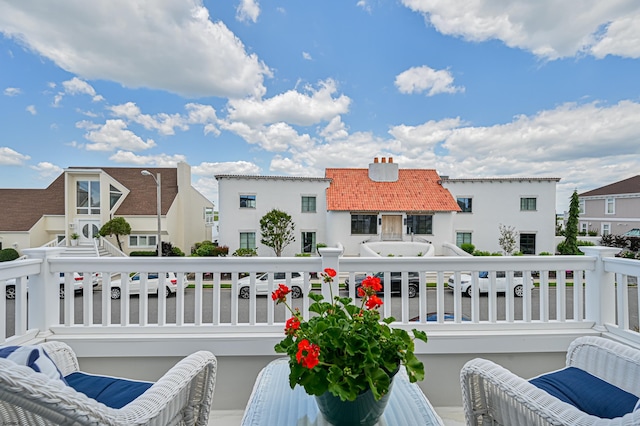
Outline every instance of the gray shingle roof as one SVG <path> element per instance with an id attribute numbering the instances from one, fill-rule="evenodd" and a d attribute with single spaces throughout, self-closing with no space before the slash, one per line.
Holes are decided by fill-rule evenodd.
<path id="1" fill-rule="evenodd" d="M 600 196 L 604 195 L 635 194 L 640 193 L 640 174 L 599 188 L 598 188 L 579 194 L 579 197 Z"/>

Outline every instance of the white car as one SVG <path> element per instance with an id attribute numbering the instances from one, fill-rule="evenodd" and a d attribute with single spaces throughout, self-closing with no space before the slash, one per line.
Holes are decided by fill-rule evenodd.
<path id="1" fill-rule="evenodd" d="M 304 283 L 303 273 L 293 272 L 291 275 L 291 279 L 288 285 L 291 291 L 291 298 L 298 298 L 302 297 L 302 290 Z M 256 276 L 255 283 L 255 291 L 256 295 L 269 295 L 268 282 L 268 273 L 264 273 L 264 274 Z M 247 276 L 238 280 L 238 291 L 239 297 L 246 299 L 250 298 L 250 291 L 251 277 Z M 287 285 L 286 276 L 285 272 L 277 272 L 273 274 L 273 290 L 277 289 L 278 285 L 281 284 Z"/>
<path id="2" fill-rule="evenodd" d="M 460 274 L 460 286 L 459 290 L 471 298 L 473 292 L 472 289 L 471 276 L 467 274 Z M 480 293 L 489 293 L 489 288 L 490 280 L 488 272 L 484 271 L 479 272 L 478 283 Z M 505 293 L 507 288 L 507 279 L 504 271 L 496 271 L 496 291 L 498 292 Z M 521 277 L 513 277 L 514 295 L 518 297 L 522 297 L 524 293 L 523 278 Z M 450 289 L 454 290 L 456 289 L 455 276 L 453 275 L 449 277 L 447 284 Z M 531 278 L 528 286 L 530 289 L 533 287 Z"/>
<path id="3" fill-rule="evenodd" d="M 15 290 L 16 279 L 10 279 L 6 281 L 6 299 L 15 299 L 16 295 L 16 288 Z M 74 292 L 78 292 L 82 291 L 83 287 L 83 273 L 74 272 L 73 275 L 74 277 L 73 282 L 74 288 Z M 59 277 L 59 282 L 60 286 L 59 291 L 59 298 L 64 299 L 65 295 L 64 293 L 65 273 L 60 272 Z M 92 277 L 92 286 L 95 287 L 99 284 L 99 273 L 94 273 Z M 28 285 L 28 276 L 27 278 L 27 287 Z"/>
<path id="4" fill-rule="evenodd" d="M 171 272 L 167 272 L 165 282 L 165 297 L 175 294 L 178 289 L 178 281 L 175 273 Z M 147 292 L 150 294 L 157 294 L 159 291 L 159 274 L 157 273 L 149 272 L 147 278 Z M 140 294 L 140 281 L 141 277 L 140 273 L 135 273 L 130 276 L 129 294 Z M 121 280 L 115 280 L 111 282 L 111 292 L 110 290 L 111 299 L 119 299 L 121 296 Z M 182 289 L 186 288 L 187 284 L 186 274 L 183 275 Z"/>

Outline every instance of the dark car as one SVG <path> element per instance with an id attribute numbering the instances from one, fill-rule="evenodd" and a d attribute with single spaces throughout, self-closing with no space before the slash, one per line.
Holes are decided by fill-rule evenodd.
<path id="1" fill-rule="evenodd" d="M 408 297 L 411 298 L 415 297 L 419 291 L 419 272 L 408 272 Z M 402 277 L 401 272 L 391 272 L 391 293 L 401 293 Z M 361 286 L 363 281 L 367 276 L 367 274 L 359 274 L 355 276 L 355 286 L 356 296 L 358 296 L 358 290 Z M 384 289 L 384 272 L 378 272 L 372 276 L 379 278 L 383 289 L 380 293 L 383 293 Z M 349 277 L 345 281 L 345 289 L 349 290 Z"/>

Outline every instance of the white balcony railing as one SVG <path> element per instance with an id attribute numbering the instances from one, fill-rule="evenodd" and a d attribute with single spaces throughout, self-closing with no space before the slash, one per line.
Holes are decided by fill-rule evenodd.
<path id="1" fill-rule="evenodd" d="M 80 258 L 60 257 L 63 248 L 27 249 L 28 259 L 0 263 L 0 291 L 5 291 L 7 285 L 15 285 L 15 300 L 0 300 L 0 317 L 5 319 L 5 326 L 0 328 L 0 343 L 17 344 L 45 339 L 66 340 L 86 363 L 95 358 L 101 368 L 113 360 L 111 374 L 119 374 L 123 357 L 178 357 L 204 348 L 213 351 L 227 368 L 221 369 L 220 386 L 242 384 L 244 394 L 216 393 L 218 408 L 241 408 L 248 397 L 255 375 L 266 361 L 278 356 L 272 348 L 282 337 L 284 323 L 289 315 L 282 305 L 275 305 L 269 296 L 255 296 L 256 277 L 263 272 L 271 273 L 267 293 L 274 289 L 273 274 L 300 272 L 303 276 L 303 297 L 292 302 L 305 316 L 309 315 L 309 291 L 350 296 L 359 304 L 353 284 L 346 292 L 335 282 L 332 290 L 313 275 L 328 267 L 338 270 L 341 285 L 347 277 L 352 284 L 358 273 L 383 272 L 387 283 L 392 272 L 401 272 L 402 297 L 392 297 L 389 286 L 385 286 L 383 316 L 396 318 L 393 326 L 426 330 L 430 343 L 417 342 L 416 353 L 430 366 L 435 359 L 439 368 L 427 368 L 434 380 L 426 380 L 421 386 L 435 405 L 458 405 L 459 391 L 457 374 L 463 362 L 478 354 L 493 354 L 497 357 L 520 355 L 518 368 L 534 373 L 559 367 L 569 342 L 583 334 L 605 334 L 640 345 L 638 306 L 640 302 L 637 284 L 640 274 L 640 261 L 613 257 L 618 249 L 602 247 L 584 247 L 585 256 L 443 257 L 343 258 L 335 247 L 322 249 L 322 256 L 310 258 L 154 258 Z M 109 289 L 113 281 L 134 272 L 175 272 L 179 283 L 184 275 L 188 278 L 189 288 L 171 297 L 148 295 L 132 296 L 127 284 L 123 285 L 120 300 L 111 300 Z M 475 289 L 480 271 L 488 271 L 490 287 L 488 295 L 468 297 L 448 289 L 447 282 L 450 276 L 459 281 L 463 274 L 470 274 Z M 240 277 L 249 275 L 252 290 L 248 299 L 238 298 Z M 74 297 L 72 272 L 81 272 L 85 276 L 81 294 Z M 513 289 L 517 278 L 532 283 L 522 297 L 515 297 Z M 417 271 L 419 292 L 413 300 L 406 297 L 410 280 Z M 499 294 L 496 288 L 498 271 L 507 277 L 507 292 Z M 101 286 L 93 290 L 90 279 L 94 273 L 101 273 Z M 65 273 L 64 299 L 59 299 L 60 273 Z M 427 313 L 435 313 L 436 321 L 425 321 Z M 249 366 L 245 361 L 250 357 L 257 362 Z"/>

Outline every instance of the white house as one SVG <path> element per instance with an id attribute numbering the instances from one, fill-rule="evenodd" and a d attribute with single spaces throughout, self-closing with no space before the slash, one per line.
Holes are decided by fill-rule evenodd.
<path id="1" fill-rule="evenodd" d="M 439 176 L 435 169 L 402 169 L 390 158 L 375 159 L 367 168 L 330 168 L 325 170 L 325 178 L 225 175 L 215 176 L 219 182 L 220 244 L 229 246 L 230 253 L 241 247 L 258 248 L 259 255 L 274 256 L 273 250 L 260 245 L 260 218 L 273 208 L 288 212 L 296 226 L 296 241 L 285 249 L 284 256 L 315 252 L 314 244 L 322 242 L 331 246 L 340 245 L 344 248 L 344 255 L 359 255 L 362 242 L 381 241 L 419 241 L 432 243 L 437 255 L 445 253 L 443 244 L 471 242 L 481 251 L 499 251 L 499 224 L 514 227 L 518 235 L 518 249 L 524 253 L 554 252 L 555 218 L 555 186 L 559 178 L 549 178 L 451 179 Z"/>

